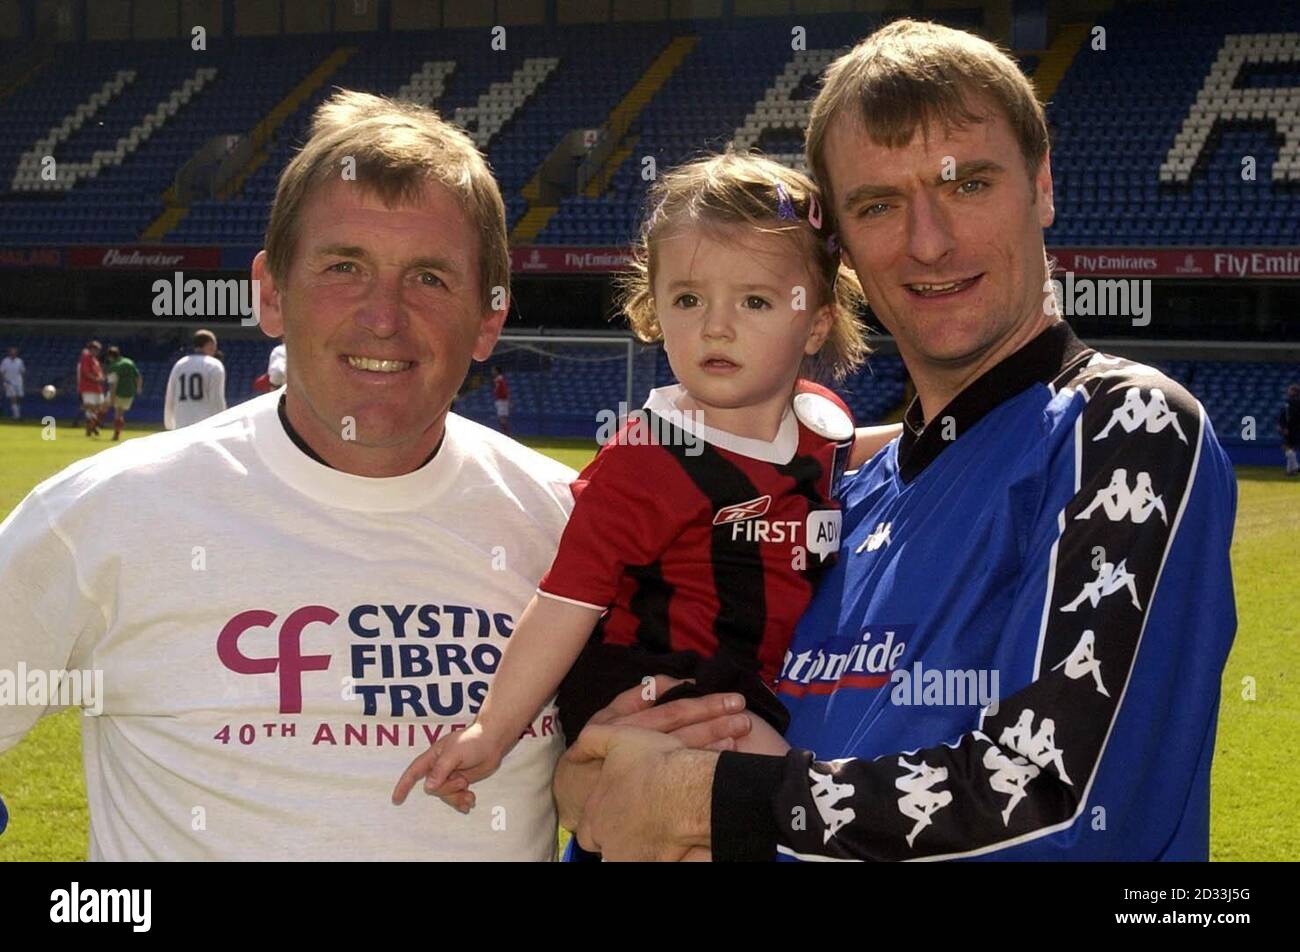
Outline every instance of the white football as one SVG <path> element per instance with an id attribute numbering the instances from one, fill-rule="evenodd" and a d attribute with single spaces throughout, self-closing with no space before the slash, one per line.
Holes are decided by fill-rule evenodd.
<path id="1" fill-rule="evenodd" d="M 42 389 L 42 396 L 47 400 L 52 400 L 57 394 L 57 390 L 55 386 L 51 384 L 47 384 Z"/>

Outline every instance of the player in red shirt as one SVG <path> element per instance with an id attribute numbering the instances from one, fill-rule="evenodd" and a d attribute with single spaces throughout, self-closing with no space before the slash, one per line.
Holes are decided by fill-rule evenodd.
<path id="1" fill-rule="evenodd" d="M 78 390 L 85 423 L 85 432 L 87 436 L 98 435 L 100 419 L 106 408 L 105 391 L 105 377 L 98 357 L 101 351 L 101 343 L 96 340 L 90 340 L 81 352 L 78 365 Z"/>
<path id="2" fill-rule="evenodd" d="M 499 426 L 502 432 L 509 435 L 509 427 L 508 420 L 510 409 L 510 400 L 509 387 L 506 379 L 498 367 L 494 366 L 491 369 L 493 399 L 498 418 Z"/>
<path id="3" fill-rule="evenodd" d="M 658 699 L 738 690 L 755 718 L 736 749 L 760 753 L 783 752 L 787 715 L 773 690 L 782 660 L 818 577 L 832 564 L 839 546 L 841 516 L 833 494 L 839 472 L 858 466 L 899 432 L 899 426 L 855 429 L 848 408 L 832 392 L 804 377 L 838 378 L 859 365 L 866 350 L 854 308 L 862 293 L 851 272 L 840 269 L 838 253 L 811 179 L 765 158 L 732 153 L 688 164 L 664 176 L 651 191 L 656 208 L 643 228 L 636 269 L 625 289 L 624 311 L 640 337 L 662 340 L 679 385 L 654 390 L 644 411 L 628 420 L 574 483 L 575 506 L 551 569 L 518 622 L 474 725 L 446 737 L 410 764 L 393 793 L 399 803 L 422 776 L 427 789 L 466 811 L 474 801 L 467 785 L 492 773 L 527 723 L 558 690 L 562 726 L 570 743 L 589 717 L 623 691 L 660 673 L 693 680 Z"/>

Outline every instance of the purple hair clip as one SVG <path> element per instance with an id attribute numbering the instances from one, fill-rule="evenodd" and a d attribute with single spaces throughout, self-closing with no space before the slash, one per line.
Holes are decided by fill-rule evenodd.
<path id="1" fill-rule="evenodd" d="M 774 182 L 775 188 L 778 198 L 778 204 L 777 215 L 780 220 L 791 221 L 801 221 L 800 217 L 797 212 L 790 194 L 782 183 Z M 821 209 L 815 197 L 809 195 L 807 222 L 815 232 L 822 232 L 823 219 Z M 825 239 L 825 247 L 832 256 L 839 250 L 839 242 L 833 233 Z"/>
<path id="2" fill-rule="evenodd" d="M 784 185 L 778 182 L 775 186 L 778 198 L 778 218 L 782 220 L 793 221 L 797 221 L 798 217 L 792 200 Z"/>

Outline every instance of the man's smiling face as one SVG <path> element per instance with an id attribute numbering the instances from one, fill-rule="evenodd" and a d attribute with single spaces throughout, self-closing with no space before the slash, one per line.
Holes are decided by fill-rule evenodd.
<path id="1" fill-rule="evenodd" d="M 959 128 L 918 130 L 906 147 L 891 149 L 874 142 L 856 117 L 841 113 L 833 122 L 826 137 L 825 156 L 839 221 L 838 232 L 847 263 L 856 271 L 875 314 L 897 341 L 905 360 L 950 371 L 974 364 L 1030 321 L 1042 320 L 1045 276 L 1042 230 L 1053 222 L 1052 185 L 1047 157 L 1031 179 L 1011 128 L 1001 111 L 977 99 L 970 104 L 985 120 Z"/>
<path id="2" fill-rule="evenodd" d="M 290 417 L 313 447 L 338 441 L 348 418 L 355 421 L 353 440 L 358 447 L 415 448 L 426 456 L 441 436 L 442 422 L 473 358 L 487 359 L 500 331 L 506 311 L 490 311 L 480 289 L 480 240 L 470 219 L 447 189 L 431 182 L 414 203 L 389 208 L 373 191 L 339 180 L 312 194 L 303 208 L 293 260 L 285 280 L 274 284 L 275 303 L 268 308 L 263 291 L 263 322 L 269 334 L 282 325 L 290 367 Z"/>

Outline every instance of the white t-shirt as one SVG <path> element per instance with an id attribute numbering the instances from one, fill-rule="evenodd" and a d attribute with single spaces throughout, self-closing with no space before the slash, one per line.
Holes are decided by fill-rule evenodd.
<path id="1" fill-rule="evenodd" d="M 0 360 L 0 381 L 7 385 L 21 389 L 23 384 L 23 379 L 25 371 L 25 365 L 21 358 L 6 356 Z"/>
<path id="2" fill-rule="evenodd" d="M 102 670 L 102 714 L 81 719 L 92 859 L 373 860 L 548 860 L 555 854 L 556 819 L 549 783 L 563 742 L 549 704 L 493 776 L 476 785 L 477 807 L 465 817 L 418 788 L 402 808 L 389 803 L 390 792 L 403 769 L 438 733 L 473 720 L 511 631 L 552 559 L 572 504 L 573 471 L 465 418 L 448 415 L 445 441 L 432 461 L 410 475 L 381 479 L 352 476 L 315 462 L 292 443 L 277 417 L 278 392 L 250 400 L 192 428 L 137 439 L 78 462 L 37 487 L 0 527 L 0 670 Z M 14 745 L 51 706 L 0 704 L 0 751 Z"/>
<path id="3" fill-rule="evenodd" d="M 273 387 L 279 387 L 285 385 L 287 366 L 287 353 L 285 344 L 278 344 L 270 353 L 267 372 L 269 381 Z"/>
<path id="4" fill-rule="evenodd" d="M 178 429 L 203 420 L 226 409 L 225 392 L 225 369 L 220 361 L 211 356 L 194 353 L 181 358 L 174 366 L 168 379 L 164 409 L 164 422 L 167 429 Z"/>

